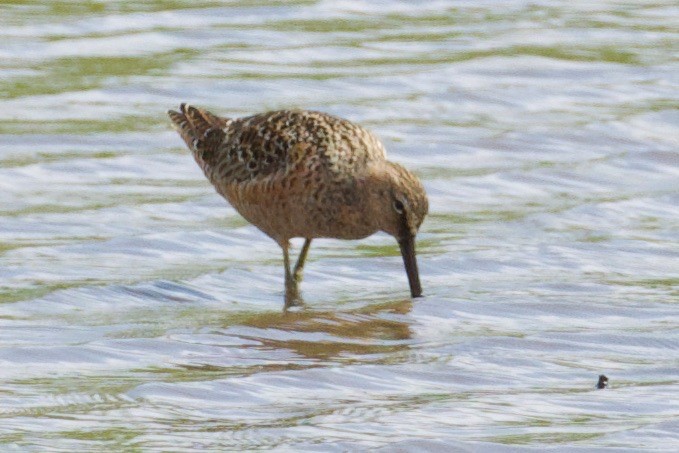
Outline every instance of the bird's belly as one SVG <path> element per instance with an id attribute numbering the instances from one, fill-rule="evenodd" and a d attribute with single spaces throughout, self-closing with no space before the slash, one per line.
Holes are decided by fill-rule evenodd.
<path id="1" fill-rule="evenodd" d="M 341 191 L 319 194 L 301 190 L 267 190 L 255 183 L 248 186 L 231 187 L 222 194 L 244 218 L 274 239 L 280 242 L 296 237 L 317 238 L 361 239 L 377 232 L 370 217 L 365 215 L 364 210 L 360 203 L 351 197 L 347 198 Z"/>

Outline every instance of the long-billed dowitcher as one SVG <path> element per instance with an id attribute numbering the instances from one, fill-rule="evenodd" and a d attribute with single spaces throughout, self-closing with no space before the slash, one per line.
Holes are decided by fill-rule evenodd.
<path id="1" fill-rule="evenodd" d="M 414 174 L 398 164 L 388 161 L 382 143 L 368 130 L 351 122 L 324 113 L 300 110 L 281 110 L 235 119 L 219 117 L 203 109 L 181 104 L 178 112 L 171 109 L 168 113 L 174 126 L 193 154 L 196 161 L 215 188 L 243 217 L 277 242 L 283 250 L 285 273 L 286 307 L 301 302 L 299 290 L 303 268 L 312 238 L 361 239 L 381 230 L 395 237 L 399 244 L 409 282 L 412 298 L 422 294 L 415 252 L 415 237 L 428 209 L 428 200 L 422 184 Z M 306 238 L 293 271 L 290 271 L 289 240 L 296 237 Z"/>

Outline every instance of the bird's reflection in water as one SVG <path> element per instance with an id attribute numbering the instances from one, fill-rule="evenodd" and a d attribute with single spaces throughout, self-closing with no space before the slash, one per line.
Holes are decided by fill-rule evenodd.
<path id="1" fill-rule="evenodd" d="M 406 299 L 372 305 L 349 311 L 319 311 L 307 310 L 292 312 L 257 314 L 241 320 L 240 325 L 262 330 L 262 335 L 249 338 L 260 342 L 259 348 L 287 349 L 306 359 L 325 361 L 344 358 L 350 360 L 357 355 L 384 354 L 408 348 L 412 333 L 408 320 L 400 316 L 409 313 L 412 307 L 412 300 Z M 277 335 L 266 335 L 273 330 L 287 332 L 283 337 Z"/>

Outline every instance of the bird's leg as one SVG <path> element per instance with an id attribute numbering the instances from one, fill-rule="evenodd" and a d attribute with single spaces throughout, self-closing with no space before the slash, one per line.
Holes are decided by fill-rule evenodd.
<path id="1" fill-rule="evenodd" d="M 297 284 L 301 283 L 303 276 L 303 270 L 312 239 L 310 238 L 306 238 L 303 246 L 301 250 L 296 264 L 294 268 L 293 275 L 294 279 Z"/>
<path id="2" fill-rule="evenodd" d="M 297 282 L 293 277 L 290 270 L 289 247 L 289 242 L 286 241 L 280 244 L 283 251 L 285 274 L 285 307 L 286 309 L 292 306 L 302 305 L 302 301 L 300 296 Z"/>

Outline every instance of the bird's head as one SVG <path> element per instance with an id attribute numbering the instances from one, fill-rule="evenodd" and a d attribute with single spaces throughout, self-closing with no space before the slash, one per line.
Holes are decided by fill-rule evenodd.
<path id="1" fill-rule="evenodd" d="M 422 293 L 417 265 L 415 247 L 415 238 L 420 226 L 428 212 L 428 201 L 426 193 L 420 181 L 413 173 L 396 163 L 383 161 L 370 167 L 368 180 L 370 196 L 368 215 L 374 216 L 373 220 L 377 228 L 395 237 L 400 247 L 409 281 L 412 297 L 420 297 Z"/>

